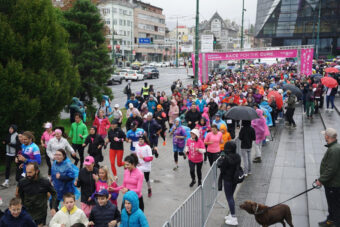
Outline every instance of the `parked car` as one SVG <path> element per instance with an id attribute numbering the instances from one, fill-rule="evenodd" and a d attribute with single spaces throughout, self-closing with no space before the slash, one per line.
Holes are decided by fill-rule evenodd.
<path id="1" fill-rule="evenodd" d="M 128 71 L 131 69 L 122 69 L 119 71 L 119 75 L 124 79 L 127 80 L 128 75 Z"/>
<path id="2" fill-rule="evenodd" d="M 146 79 L 150 79 L 157 78 L 158 80 L 159 76 L 159 71 L 154 67 L 145 67 L 143 71 L 144 77 Z"/>
<path id="3" fill-rule="evenodd" d="M 128 70 L 127 72 L 127 76 L 125 76 L 125 80 L 131 80 L 135 81 L 140 80 L 144 80 L 144 76 L 140 71 L 134 70 Z"/>
<path id="4" fill-rule="evenodd" d="M 154 65 L 157 67 L 163 67 L 163 63 L 161 62 L 159 62 Z"/>
<path id="5" fill-rule="evenodd" d="M 113 83 L 118 82 L 116 83 L 122 84 L 122 82 L 124 78 L 124 77 L 117 73 L 113 73 L 115 74 L 111 74 L 111 76 L 107 83 L 109 85 L 113 85 Z"/>
<path id="6" fill-rule="evenodd" d="M 148 64 L 150 65 L 148 66 L 156 67 L 157 62 L 152 62 Z"/>

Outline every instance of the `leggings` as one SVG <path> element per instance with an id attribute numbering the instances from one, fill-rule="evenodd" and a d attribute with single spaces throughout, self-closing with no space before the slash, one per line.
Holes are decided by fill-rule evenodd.
<path id="1" fill-rule="evenodd" d="M 48 175 L 51 176 L 51 161 L 48 155 L 45 153 L 45 158 L 48 168 Z"/>
<path id="2" fill-rule="evenodd" d="M 218 158 L 220 154 L 220 152 L 214 153 L 206 152 L 207 154 L 208 160 L 211 167 L 212 165 Z"/>
<path id="3" fill-rule="evenodd" d="M 10 176 L 10 172 L 11 166 L 15 159 L 15 156 L 10 156 L 6 155 L 6 168 L 5 179 L 8 180 Z"/>
<path id="4" fill-rule="evenodd" d="M 224 190 L 227 200 L 231 215 L 234 216 L 235 214 L 235 203 L 234 198 L 233 196 L 236 188 L 236 184 L 233 183 L 229 181 L 224 181 Z"/>
<path id="5" fill-rule="evenodd" d="M 189 163 L 190 173 L 192 181 L 195 181 L 195 165 L 196 167 L 197 177 L 199 182 L 201 181 L 202 177 L 202 173 L 201 169 L 202 169 L 203 162 L 195 163 L 189 160 Z"/>
<path id="6" fill-rule="evenodd" d="M 121 160 L 123 160 L 123 155 L 124 151 L 122 150 L 118 150 L 110 149 L 109 158 L 110 156 L 111 168 L 114 175 L 115 176 L 117 176 L 117 171 L 115 165 L 115 161 L 117 155 L 117 166 L 119 167 L 124 166 L 125 163 Z"/>
<path id="7" fill-rule="evenodd" d="M 80 159 L 80 170 L 83 166 L 84 158 L 84 146 L 83 148 L 82 144 L 72 144 L 72 147 L 76 153 L 78 151 Z M 75 163 L 76 167 L 79 161 L 79 158 L 75 156 L 76 157 L 71 156 L 75 161 L 74 165 Z"/>

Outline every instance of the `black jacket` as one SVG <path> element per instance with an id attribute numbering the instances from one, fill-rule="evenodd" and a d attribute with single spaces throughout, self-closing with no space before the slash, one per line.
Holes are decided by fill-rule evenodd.
<path id="1" fill-rule="evenodd" d="M 96 190 L 95 181 L 93 178 L 93 174 L 98 174 L 98 170 L 95 166 L 93 170 L 94 171 L 89 172 L 86 168 L 83 168 L 80 170 L 76 186 L 81 188 L 81 202 L 82 202 L 89 205 L 93 205 L 95 204 L 94 200 L 92 200 L 88 201 L 88 200 Z"/>
<path id="2" fill-rule="evenodd" d="M 209 107 L 209 116 L 212 117 L 217 113 L 218 109 L 218 105 L 214 102 L 210 102 L 206 105 Z"/>
<path id="3" fill-rule="evenodd" d="M 185 118 L 186 122 L 188 123 L 188 127 L 191 129 L 195 128 L 196 124 L 195 122 L 197 121 L 199 122 L 201 118 L 201 113 L 198 111 L 197 110 L 194 112 L 191 110 L 190 110 L 186 113 Z M 191 124 L 189 124 L 189 122 L 190 120 Z"/>
<path id="4" fill-rule="evenodd" d="M 98 203 L 96 205 L 91 211 L 89 219 L 89 221 L 93 221 L 95 225 L 93 226 L 98 227 L 107 227 L 109 222 L 115 220 L 119 223 L 121 219 L 121 215 L 117 207 L 109 201 L 108 201 L 106 205 L 106 206 L 101 207 Z"/>
<path id="5" fill-rule="evenodd" d="M 239 134 L 239 138 L 241 141 L 241 149 L 251 149 L 252 147 L 252 143 L 256 138 L 255 130 L 249 125 L 246 125 L 242 127 Z"/>
<path id="6" fill-rule="evenodd" d="M 240 164 L 241 163 L 241 159 L 239 155 L 239 154 L 236 153 L 236 144 L 233 142 L 230 143 L 234 143 L 234 146 L 232 150 L 229 150 L 227 144 L 231 142 L 229 142 L 225 145 L 224 150 L 224 151 L 221 158 L 222 158 L 221 167 L 220 165 L 221 172 L 221 176 L 224 181 L 228 181 L 233 182 L 236 169 Z"/>
<path id="7" fill-rule="evenodd" d="M 117 150 L 123 150 L 123 141 L 121 141 L 126 139 L 126 135 L 122 130 L 122 129 L 118 127 L 114 129 L 110 129 L 108 133 L 108 139 L 110 143 L 110 149 Z M 121 140 L 119 141 L 114 141 L 115 136 L 116 137 Z"/>
<path id="8" fill-rule="evenodd" d="M 126 122 L 126 131 L 128 131 L 132 128 L 131 127 L 132 122 L 136 121 L 138 122 L 138 126 L 139 128 L 141 127 L 143 123 L 143 119 L 141 117 L 137 116 L 135 118 L 132 116 L 128 118 Z"/>
<path id="9" fill-rule="evenodd" d="M 92 136 L 91 134 L 86 137 L 85 142 L 86 145 L 89 145 L 88 150 L 88 154 L 94 157 L 96 161 L 97 161 L 101 162 L 103 159 L 102 152 L 102 148 L 105 142 L 101 136 L 97 134 L 93 135 Z M 99 150 L 98 147 L 100 145 L 102 146 Z"/>

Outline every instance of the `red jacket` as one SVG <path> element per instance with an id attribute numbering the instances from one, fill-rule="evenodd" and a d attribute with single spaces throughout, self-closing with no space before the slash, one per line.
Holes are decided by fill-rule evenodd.
<path id="1" fill-rule="evenodd" d="M 107 135 L 107 129 L 109 129 L 110 125 L 110 123 L 108 119 L 108 118 L 99 119 L 96 115 L 94 122 L 93 121 L 93 126 L 97 127 L 97 133 L 100 135 Z"/>

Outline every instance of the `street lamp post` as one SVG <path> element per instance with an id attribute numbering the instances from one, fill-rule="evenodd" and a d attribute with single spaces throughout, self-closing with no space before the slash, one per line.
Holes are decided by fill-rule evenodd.
<path id="1" fill-rule="evenodd" d="M 196 20 L 195 37 L 195 71 L 194 82 L 193 80 L 194 85 L 197 85 L 198 83 L 198 67 L 199 55 L 198 50 L 199 36 L 198 32 L 199 34 L 199 0 L 196 0 Z"/>
<path id="2" fill-rule="evenodd" d="M 242 16 L 241 31 L 241 45 L 240 49 L 242 50 L 244 45 L 244 42 L 243 44 L 244 40 L 243 41 L 244 37 L 244 10 L 245 12 L 244 5 L 244 0 L 242 2 Z M 240 69 L 242 69 L 242 66 L 243 60 L 240 60 Z"/>
<path id="3" fill-rule="evenodd" d="M 316 48 L 316 54 L 315 58 L 318 59 L 319 55 L 319 45 L 320 47 L 319 43 L 320 35 L 320 31 L 321 15 L 321 0 L 319 0 L 319 5 L 318 20 L 317 33 Z"/>
<path id="4" fill-rule="evenodd" d="M 176 33 L 176 68 L 178 68 L 178 18 L 177 18 Z"/>

